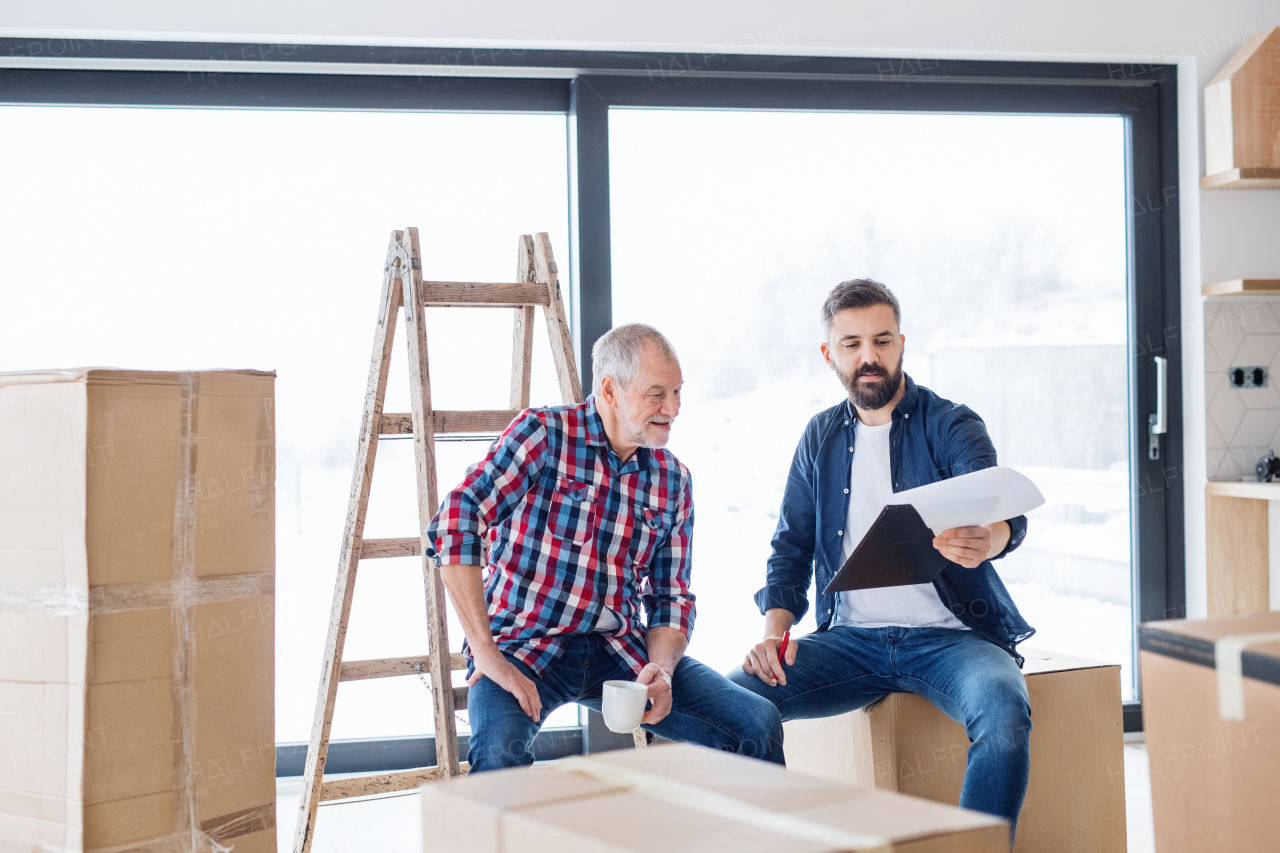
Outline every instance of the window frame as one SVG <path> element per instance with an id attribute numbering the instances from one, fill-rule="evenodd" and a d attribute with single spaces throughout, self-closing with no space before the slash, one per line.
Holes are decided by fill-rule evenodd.
<path id="1" fill-rule="evenodd" d="M 591 387 L 590 348 L 612 324 L 608 112 L 609 108 L 725 109 L 1107 115 L 1124 116 L 1127 126 L 1129 396 L 1133 537 L 1133 625 L 1185 614 L 1185 566 L 1179 207 L 1176 65 L 825 57 L 694 52 L 677 53 L 550 50 L 0 38 L 0 105 L 28 105 L 550 113 L 565 115 L 569 126 L 570 276 L 573 333 L 584 387 Z M 1147 414 L 1156 410 L 1155 354 L 1168 358 L 1168 425 L 1158 462 L 1147 459 Z M 387 745 L 401 739 L 376 739 L 343 746 L 351 769 L 391 769 Z M 1140 694 L 1124 708 L 1125 731 L 1142 730 Z M 576 748 L 554 732 L 545 746 L 549 755 Z M 290 767 L 297 745 L 280 744 L 281 767 Z M 401 750 L 405 767 L 420 766 L 419 748 Z M 591 726 L 584 725 L 577 741 L 585 751 Z"/>
<path id="2" fill-rule="evenodd" d="M 1137 624 L 1185 614 L 1185 571 L 1181 367 L 1181 331 L 1176 106 L 1176 67 L 1074 65 L 1079 78 L 1064 78 L 1062 67 L 1047 68 L 1037 63 L 1008 63 L 1019 71 L 1051 73 L 1014 80 L 1006 76 L 956 75 L 943 79 L 915 77 L 913 70 L 902 79 L 687 77 L 644 79 L 635 76 L 583 74 L 573 80 L 573 110 L 578 148 L 576 167 L 577 282 L 575 339 L 592 342 L 611 327 L 611 281 L 608 118 L 610 108 L 739 109 L 794 111 L 864 111 L 1063 115 L 1116 115 L 1125 118 L 1128 219 L 1128 318 L 1130 435 L 1132 547 L 1132 611 L 1136 674 Z M 1168 358 L 1167 389 L 1168 432 L 1160 438 L 1161 459 L 1148 460 L 1147 414 L 1156 412 L 1156 370 L 1152 355 Z M 1125 732 L 1142 731 L 1140 685 L 1135 684 L 1134 699 L 1124 703 Z M 590 383 L 590 361 L 583 361 L 583 382 Z"/>

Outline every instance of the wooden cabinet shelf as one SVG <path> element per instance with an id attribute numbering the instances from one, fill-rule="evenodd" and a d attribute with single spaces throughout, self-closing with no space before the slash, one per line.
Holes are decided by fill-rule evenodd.
<path id="1" fill-rule="evenodd" d="M 1235 279 L 1207 284 L 1202 286 L 1202 296 L 1275 296 L 1280 295 L 1280 279 Z"/>
<path id="2" fill-rule="evenodd" d="M 1280 500 L 1280 482 L 1234 481 L 1210 481 L 1207 486 L 1207 494 L 1225 497 L 1243 498 L 1261 500 Z"/>
<path id="3" fill-rule="evenodd" d="M 1280 168 L 1236 168 L 1225 172 L 1204 177 L 1200 181 L 1201 189 L 1280 189 Z"/>

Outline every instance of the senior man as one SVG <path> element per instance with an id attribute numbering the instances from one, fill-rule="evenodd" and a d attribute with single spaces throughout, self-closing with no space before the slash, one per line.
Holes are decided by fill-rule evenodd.
<path id="1" fill-rule="evenodd" d="M 640 323 L 612 329 L 593 346 L 594 393 L 582 404 L 526 410 L 442 503 L 427 532 L 467 640 L 470 733 L 470 773 L 533 763 L 531 744 L 550 711 L 571 701 L 600 711 L 603 682 L 616 679 L 647 684 L 650 704 L 641 726 L 660 736 L 782 763 L 782 723 L 774 705 L 684 654 L 695 616 L 695 599 L 690 590 L 693 503 L 689 471 L 665 447 L 680 406 L 682 375 L 673 347 L 658 331 Z M 490 542 L 486 579 L 481 540 Z"/>
<path id="2" fill-rule="evenodd" d="M 786 719 L 827 717 L 864 707 L 893 692 L 917 692 L 965 727 L 971 743 L 959 805 L 1017 821 L 1029 774 L 1030 707 L 1016 644 L 1032 635 L 990 562 L 1012 551 L 1026 535 L 1025 517 L 944 531 L 932 544 L 950 563 L 932 583 L 818 595 L 817 631 L 788 645 L 784 662 L 778 659 L 779 641 L 808 608 L 808 588 L 816 570 L 818 590 L 824 590 L 894 493 L 996 465 L 996 453 L 982 421 L 974 412 L 915 384 L 902 370 L 905 347 L 897 298 L 883 284 L 864 279 L 841 283 L 829 294 L 822 311 L 826 334 L 821 353 L 847 391 L 847 399 L 812 418 L 800 440 L 787 481 L 764 586 L 754 597 L 765 618 L 764 636 L 730 679 L 770 699 Z"/>

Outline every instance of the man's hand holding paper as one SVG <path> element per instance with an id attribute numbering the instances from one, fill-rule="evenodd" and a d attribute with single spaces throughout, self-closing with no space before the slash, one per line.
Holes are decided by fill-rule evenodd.
<path id="1" fill-rule="evenodd" d="M 1008 543 L 1011 533 L 1008 522 L 998 521 L 993 524 L 952 528 L 944 531 L 933 538 L 932 543 L 937 550 L 949 560 L 967 568 L 975 568 L 1003 551 Z"/>

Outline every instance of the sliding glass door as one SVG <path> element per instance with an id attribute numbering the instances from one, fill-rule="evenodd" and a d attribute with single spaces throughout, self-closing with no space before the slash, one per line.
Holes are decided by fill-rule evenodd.
<path id="1" fill-rule="evenodd" d="M 693 472 L 698 523 L 693 547 L 700 622 L 689 652 L 722 671 L 738 664 L 763 624 L 750 595 L 761 586 L 791 455 L 808 418 L 844 398 L 843 388 L 821 360 L 819 306 L 839 281 L 868 276 L 888 284 L 902 301 L 906 372 L 920 384 L 975 410 L 986 422 L 1002 463 L 1022 471 L 1040 486 L 1047 503 L 1031 514 L 1028 537 L 1020 549 L 995 565 L 1024 615 L 1039 633 L 1024 645 L 1121 663 L 1124 698 L 1133 697 L 1132 538 L 1128 312 L 1127 123 L 1124 117 L 637 109 L 612 108 L 608 117 L 613 322 L 649 321 L 669 336 L 681 355 L 686 383 L 684 406 L 670 445 Z"/>

